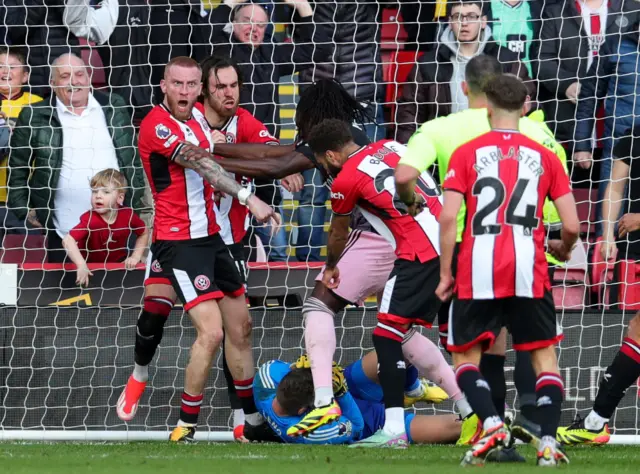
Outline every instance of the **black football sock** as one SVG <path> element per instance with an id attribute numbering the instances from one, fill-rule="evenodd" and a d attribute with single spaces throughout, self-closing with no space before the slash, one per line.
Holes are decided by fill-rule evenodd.
<path id="1" fill-rule="evenodd" d="M 532 365 L 530 352 L 524 352 L 518 351 L 516 354 L 516 360 L 514 374 L 514 381 L 518 396 L 520 409 L 521 414 L 527 419 L 537 423 L 536 416 L 536 375 Z"/>
<path id="2" fill-rule="evenodd" d="M 378 326 L 374 329 L 372 338 L 374 347 L 378 356 L 378 360 L 379 380 L 383 393 L 385 408 L 404 408 L 404 388 L 406 377 L 406 367 L 404 357 L 402 350 L 402 341 L 403 335 L 400 329 L 394 328 L 390 328 L 394 331 L 389 331 L 387 324 L 378 323 Z"/>
<path id="3" fill-rule="evenodd" d="M 226 359 L 226 354 L 224 348 L 224 339 L 222 345 L 222 356 L 223 372 L 227 386 L 227 390 L 231 409 L 234 410 L 242 409 L 243 407 L 242 403 L 236 391 L 233 378 L 229 369 Z"/>
<path id="4" fill-rule="evenodd" d="M 555 439 L 561 415 L 561 408 L 564 395 L 564 388 L 563 381 L 560 375 L 554 373 L 544 372 L 539 374 L 536 385 L 537 407 L 537 420 L 540 425 L 542 438 L 548 436 Z"/>
<path id="5" fill-rule="evenodd" d="M 197 423 L 203 399 L 203 394 L 195 395 L 191 395 L 186 392 L 183 392 L 181 402 L 179 425 L 196 425 Z"/>
<path id="6" fill-rule="evenodd" d="M 596 413 L 607 420 L 611 418 L 616 408 L 624 396 L 625 392 L 640 376 L 640 344 L 630 338 L 625 338 L 619 351 L 611 364 L 606 370 L 602 378 L 593 408 Z"/>
<path id="7" fill-rule="evenodd" d="M 491 389 L 491 396 L 497 412 L 500 417 L 504 418 L 506 398 L 506 384 L 504 368 L 506 357 L 501 355 L 490 354 L 484 353 L 481 359 L 479 370 Z"/>
<path id="8" fill-rule="evenodd" d="M 489 420 L 493 424 L 499 423 L 500 417 L 493 400 L 490 387 L 488 383 L 483 377 L 478 367 L 474 364 L 468 363 L 463 363 L 456 370 L 456 377 L 458 385 L 465 395 L 471 407 L 481 420 L 483 424 Z M 489 425 L 489 430 L 493 427 Z"/>
<path id="9" fill-rule="evenodd" d="M 143 310 L 140 315 L 137 322 L 135 343 L 134 350 L 134 357 L 135 363 L 141 366 L 145 366 L 149 365 L 154 356 L 158 346 L 162 339 L 164 326 L 173 306 L 173 302 L 165 298 L 157 297 L 145 297 Z"/>

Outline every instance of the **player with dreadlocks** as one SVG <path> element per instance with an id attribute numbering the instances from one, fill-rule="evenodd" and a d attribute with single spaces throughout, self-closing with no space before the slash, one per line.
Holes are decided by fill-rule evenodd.
<path id="1" fill-rule="evenodd" d="M 310 358 L 315 391 L 315 407 L 298 423 L 288 430 L 288 436 L 304 435 L 341 416 L 340 408 L 334 399 L 331 368 L 336 345 L 334 318 L 347 304 L 360 304 L 367 296 L 382 293 L 395 261 L 394 249 L 383 236 L 379 235 L 361 215 L 354 213 L 349 226 L 352 230 L 347 237 L 344 251 L 337 265 L 340 285 L 330 290 L 322 281 L 324 269 L 318 275 L 314 289 L 303 305 L 306 350 Z M 216 159 L 228 171 L 254 178 L 283 178 L 302 171 L 316 167 L 329 179 L 326 170 L 318 164 L 313 153 L 305 141 L 313 127 L 326 119 L 338 119 L 352 124 L 351 131 L 355 143 L 361 146 L 369 144 L 368 136 L 357 126 L 370 120 L 362 106 L 336 80 L 320 80 L 305 90 L 301 96 L 296 112 L 296 122 L 300 140 L 294 145 L 227 144 L 217 143 L 212 155 L 201 148 L 184 145 L 180 152 L 187 160 Z M 470 407 L 459 390 L 453 373 L 437 346 L 416 332 L 410 332 L 402 343 L 407 360 L 417 368 L 420 374 L 440 384 L 446 393 L 436 387 L 431 387 L 424 381 L 408 402 L 427 401 L 438 402 L 450 397 L 454 400 L 462 417 L 470 420 L 463 428 L 461 441 L 468 442 L 476 432 Z"/>

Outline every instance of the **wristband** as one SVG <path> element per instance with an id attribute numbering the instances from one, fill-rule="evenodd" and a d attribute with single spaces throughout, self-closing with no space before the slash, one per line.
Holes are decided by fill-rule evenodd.
<path id="1" fill-rule="evenodd" d="M 246 206 L 249 198 L 252 194 L 251 190 L 243 187 L 243 188 L 238 191 L 237 196 L 238 201 L 243 205 Z"/>

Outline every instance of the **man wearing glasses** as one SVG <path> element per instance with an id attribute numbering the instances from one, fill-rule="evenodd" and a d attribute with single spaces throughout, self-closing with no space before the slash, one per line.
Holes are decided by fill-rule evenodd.
<path id="1" fill-rule="evenodd" d="M 500 48 L 493 39 L 491 29 L 487 24 L 487 19 L 482 10 L 482 1 L 466 0 L 455 0 L 447 3 L 448 24 L 438 37 L 436 47 L 424 54 L 418 61 L 410 73 L 399 101 L 396 120 L 398 124 L 396 139 L 404 144 L 421 124 L 434 118 L 467 109 L 469 104 L 462 88 L 466 66 L 469 60 L 480 53 L 496 57 L 503 66 L 503 72 L 518 75 L 526 84 L 531 98 L 535 98 L 535 85 L 531 80 L 524 64 L 518 59 L 518 55 L 507 48 Z"/>

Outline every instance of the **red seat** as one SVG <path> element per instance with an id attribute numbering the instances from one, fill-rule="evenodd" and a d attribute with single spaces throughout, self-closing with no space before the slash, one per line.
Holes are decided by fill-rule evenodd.
<path id="1" fill-rule="evenodd" d="M 597 189 L 585 189 L 579 188 L 573 190 L 574 197 L 576 202 L 578 215 L 581 225 L 581 234 L 587 237 L 589 241 L 595 230 L 595 211 L 597 199 Z"/>
<path id="2" fill-rule="evenodd" d="M 402 16 L 399 13 L 398 9 L 383 9 L 382 14 L 381 37 L 381 49 L 403 49 L 408 36 L 403 24 Z"/>
<path id="3" fill-rule="evenodd" d="M 41 235 L 9 234 L 5 234 L 2 244 L 2 249 L 0 253 L 0 262 L 5 263 L 23 264 L 24 263 L 46 263 L 45 236 Z"/>
<path id="4" fill-rule="evenodd" d="M 387 84 L 385 102 L 389 106 L 391 122 L 396 123 L 395 111 L 397 107 L 397 99 L 402 93 L 403 86 L 407 81 L 409 74 L 419 58 L 421 57 L 422 53 L 417 51 L 393 51 L 390 56 L 388 68 L 382 70 L 386 72 L 383 81 Z"/>
<path id="5" fill-rule="evenodd" d="M 570 310 L 583 309 L 589 300 L 587 290 L 589 284 L 589 280 L 587 260 L 587 244 L 579 241 L 569 261 L 565 266 L 556 269 L 553 280 L 552 291 L 556 308 L 561 309 Z"/>
<path id="6" fill-rule="evenodd" d="M 607 261 L 609 262 L 603 260 L 600 252 L 602 245 L 602 237 L 600 237 L 596 240 L 591 259 L 590 266 L 591 293 L 595 298 L 598 305 L 608 308 L 609 303 L 607 287 L 607 284 L 611 282 L 613 278 L 613 272 L 615 264 L 613 260 Z"/>
<path id="7" fill-rule="evenodd" d="M 628 260 L 619 261 L 620 269 L 620 280 L 622 284 L 618 285 L 619 289 L 618 299 L 619 303 L 619 309 L 624 310 L 640 310 L 640 262 Z"/>

